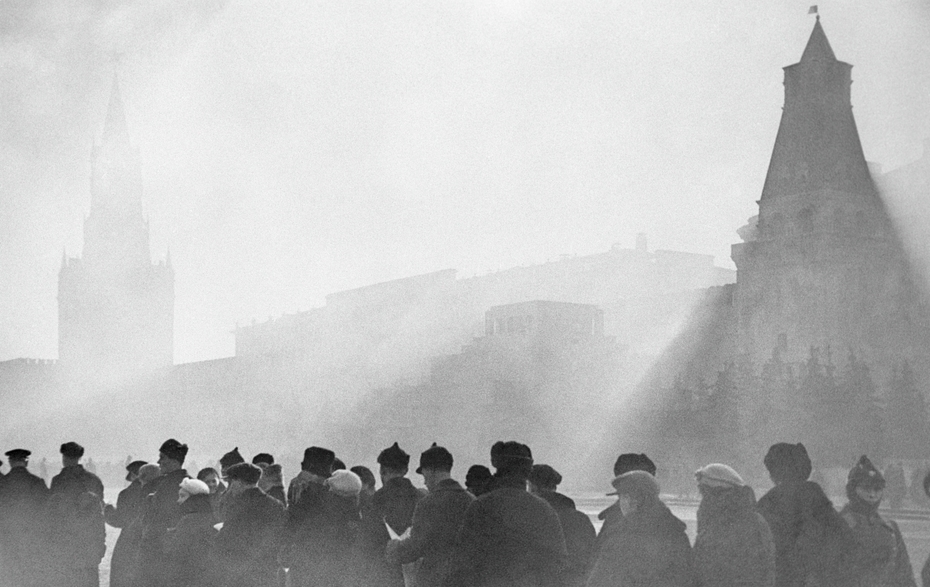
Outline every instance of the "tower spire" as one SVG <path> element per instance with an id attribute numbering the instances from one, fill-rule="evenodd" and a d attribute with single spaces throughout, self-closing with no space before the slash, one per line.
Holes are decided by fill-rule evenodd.
<path id="1" fill-rule="evenodd" d="M 820 15 L 818 14 L 815 24 L 806 46 L 802 54 L 801 62 L 820 61 L 837 61 L 836 57 L 825 34 L 824 30 L 820 22 Z"/>
<path id="2" fill-rule="evenodd" d="M 799 62 L 784 68 L 785 101 L 782 116 L 762 194 L 762 199 L 811 193 L 825 189 L 871 197 L 876 194 L 864 155 L 853 114 L 851 102 L 851 64 L 837 60 L 821 24 L 817 20 Z"/>
<path id="3" fill-rule="evenodd" d="M 114 70 L 112 86 L 102 139 L 103 144 L 116 138 L 128 139 L 128 130 L 123 103 L 120 92 L 118 75 Z"/>

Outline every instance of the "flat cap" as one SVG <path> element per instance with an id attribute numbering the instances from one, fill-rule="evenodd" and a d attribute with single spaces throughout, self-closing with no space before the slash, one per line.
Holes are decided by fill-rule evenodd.
<path id="1" fill-rule="evenodd" d="M 18 448 L 7 451 L 5 454 L 9 459 L 14 460 L 25 460 L 32 454 L 30 450 Z"/>

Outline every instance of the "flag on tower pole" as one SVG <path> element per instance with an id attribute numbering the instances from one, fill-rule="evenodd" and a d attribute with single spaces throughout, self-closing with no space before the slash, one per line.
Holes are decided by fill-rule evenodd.
<path id="1" fill-rule="evenodd" d="M 817 5 L 814 5 L 810 6 L 808 14 L 818 14 L 818 7 Z"/>

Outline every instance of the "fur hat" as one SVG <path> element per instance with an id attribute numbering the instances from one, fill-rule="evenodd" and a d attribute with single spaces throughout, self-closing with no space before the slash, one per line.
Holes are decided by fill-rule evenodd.
<path id="1" fill-rule="evenodd" d="M 189 447 L 185 444 L 183 444 L 172 438 L 164 442 L 158 450 L 167 457 L 176 461 L 179 463 L 183 464 Z"/>
<path id="2" fill-rule="evenodd" d="M 885 486 L 885 480 L 881 472 L 877 469 L 866 455 L 862 455 L 856 465 L 849 471 L 846 488 L 847 495 L 851 500 L 857 487 L 864 487 L 882 490 Z"/>
<path id="3" fill-rule="evenodd" d="M 614 475 L 617 476 L 630 471 L 639 470 L 647 472 L 655 477 L 656 473 L 656 466 L 652 460 L 644 453 L 625 453 L 618 456 L 613 467 Z"/>
<path id="4" fill-rule="evenodd" d="M 335 471 L 325 482 L 332 492 L 344 497 L 350 497 L 357 496 L 360 492 L 362 488 L 362 482 L 359 476 L 348 470 L 342 469 Z"/>
<path id="5" fill-rule="evenodd" d="M 713 463 L 696 470 L 695 475 L 697 483 L 708 487 L 743 487 L 745 483 L 741 476 L 732 468 L 727 465 L 718 463 Z"/>
<path id="6" fill-rule="evenodd" d="M 226 470 L 232 466 L 237 464 L 244 463 L 244 459 L 238 450 L 238 447 L 233 447 L 235 448 L 226 453 L 220 458 L 219 463 L 222 471 Z"/>
<path id="7" fill-rule="evenodd" d="M 655 477 L 647 472 L 638 470 L 628 472 L 617 476 L 612 482 L 615 491 L 606 495 L 628 495 L 640 501 L 658 498 L 660 491 L 660 487 Z"/>
<path id="8" fill-rule="evenodd" d="M 812 471 L 812 463 L 803 444 L 776 443 L 770 447 L 764 458 L 764 464 L 770 475 L 775 482 L 784 481 L 807 481 Z"/>
<path id="9" fill-rule="evenodd" d="M 498 441 L 491 447 L 491 463 L 499 472 L 504 471 L 523 471 L 527 477 L 531 471 L 533 463 L 532 453 L 530 449 L 527 445 L 514 441 Z"/>
<path id="10" fill-rule="evenodd" d="M 65 457 L 73 459 L 78 459 L 84 456 L 84 448 L 76 442 L 68 442 L 60 445 L 60 453 Z"/>
<path id="11" fill-rule="evenodd" d="M 262 467 L 276 463 L 272 454 L 266 453 L 259 453 L 252 458 L 252 464 Z"/>
<path id="12" fill-rule="evenodd" d="M 303 469 L 311 473 L 324 477 L 328 477 L 332 473 L 332 469 L 335 458 L 335 453 L 329 449 L 313 446 L 305 450 L 301 465 Z"/>
<path id="13" fill-rule="evenodd" d="M 261 477 L 262 469 L 249 463 L 238 463 L 228 468 L 226 472 L 226 477 L 231 481 L 239 481 L 247 485 L 256 485 Z"/>
<path id="14" fill-rule="evenodd" d="M 190 495 L 208 495 L 210 492 L 209 488 L 205 482 L 196 479 L 188 478 L 184 478 L 178 486 Z"/>
<path id="15" fill-rule="evenodd" d="M 421 454 L 418 468 L 416 469 L 416 473 L 422 473 L 423 469 L 427 469 L 447 471 L 451 471 L 453 464 L 453 457 L 449 451 L 443 447 L 439 446 L 434 442 L 428 449 Z"/>
<path id="16" fill-rule="evenodd" d="M 410 456 L 400 448 L 396 441 L 394 444 L 381 452 L 377 459 L 378 464 L 384 467 L 395 469 L 406 469 L 409 465 Z"/>
<path id="17" fill-rule="evenodd" d="M 529 477 L 529 482 L 541 489 L 548 490 L 555 490 L 562 481 L 562 476 L 551 466 L 544 464 L 534 464 Z"/>

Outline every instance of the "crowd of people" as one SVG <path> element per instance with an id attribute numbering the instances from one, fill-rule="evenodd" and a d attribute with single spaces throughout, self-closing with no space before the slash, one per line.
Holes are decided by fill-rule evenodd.
<path id="1" fill-rule="evenodd" d="M 192 476 L 183 467 L 189 447 L 171 438 L 160 445 L 158 463 L 136 461 L 126 464 L 128 486 L 120 492 L 115 506 L 104 502 L 101 480 L 81 465 L 85 449 L 73 441 L 61 445 L 62 468 L 49 485 L 28 470 L 29 450 L 8 450 L 10 471 L 0 478 L 0 587 L 99 587 L 99 565 L 105 553 L 105 523 L 121 530 L 111 556 L 110 587 L 632 587 L 917 587 L 899 526 L 878 513 L 886 480 L 865 455 L 850 470 L 846 487 L 848 501 L 838 512 L 817 483 L 810 481 L 811 461 L 803 444 L 775 443 L 763 458 L 774 487 L 759 499 L 734 468 L 716 462 L 697 469 L 695 480 L 701 496 L 693 545 L 682 522 L 661 500 L 655 465 L 645 454 L 624 453 L 616 459 L 612 482 L 616 502 L 599 514 L 601 531 L 558 489 L 562 476 L 550 465 L 534 463 L 530 447 L 515 441 L 496 442 L 489 451 L 494 472 L 478 464 L 468 469 L 464 486 L 452 478 L 453 455 L 436 443 L 421 453 L 415 473 L 424 477 L 425 492 L 408 479 L 410 456 L 395 443 L 378 454 L 380 489 L 373 472 L 364 466 L 347 467 L 331 450 L 315 446 L 305 449 L 300 473 L 285 487 L 280 466 L 270 453 L 259 453 L 247 462 L 236 448 L 219 458 L 219 469 L 204 468 Z M 930 572 L 925 564 L 921 582 L 930 587 Z"/>

